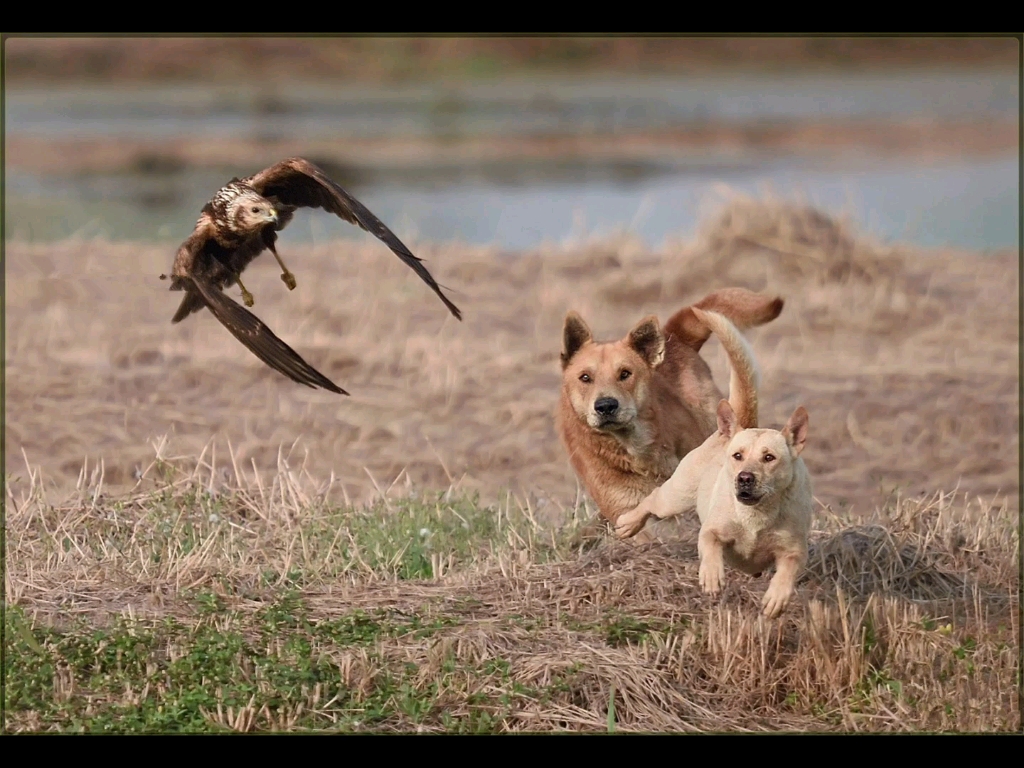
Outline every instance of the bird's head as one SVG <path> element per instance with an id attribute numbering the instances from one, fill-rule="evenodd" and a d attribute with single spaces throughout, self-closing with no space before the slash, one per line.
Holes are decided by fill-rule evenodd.
<path id="1" fill-rule="evenodd" d="M 228 206 L 228 222 L 232 229 L 239 233 L 246 233 L 256 231 L 269 224 L 276 224 L 278 220 L 278 214 L 273 204 L 255 192 L 246 191 L 234 198 Z"/>

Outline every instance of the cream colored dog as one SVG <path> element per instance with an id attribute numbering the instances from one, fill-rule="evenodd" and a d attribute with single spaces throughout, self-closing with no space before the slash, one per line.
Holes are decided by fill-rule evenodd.
<path id="1" fill-rule="evenodd" d="M 808 411 L 798 406 L 783 431 L 757 428 L 757 396 L 758 376 L 752 351 L 734 325 L 721 314 L 694 310 L 721 340 L 731 362 L 730 401 L 722 400 L 717 409 L 718 431 L 683 459 L 670 479 L 647 497 L 639 506 L 619 517 L 615 531 L 622 538 L 631 536 L 641 529 L 651 515 L 661 519 L 696 510 L 701 523 L 698 541 L 700 587 L 709 594 L 717 594 L 724 582 L 724 563 L 756 576 L 773 563 L 777 569 L 762 600 L 765 615 L 775 618 L 784 610 L 794 592 L 797 576 L 806 562 L 809 531 L 813 507 L 810 478 L 800 455 L 806 443 Z"/>

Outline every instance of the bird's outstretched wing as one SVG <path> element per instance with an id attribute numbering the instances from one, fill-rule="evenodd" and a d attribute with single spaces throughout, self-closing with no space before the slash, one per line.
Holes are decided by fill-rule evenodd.
<path id="1" fill-rule="evenodd" d="M 339 394 L 348 395 L 346 391 L 336 385 L 307 363 L 292 349 L 280 339 L 257 317 L 200 276 L 193 276 L 192 280 L 201 294 L 211 312 L 234 336 L 264 363 L 293 380 L 312 388 L 320 387 Z"/>
<path id="2" fill-rule="evenodd" d="M 371 212 L 336 183 L 326 176 L 322 170 L 305 159 L 296 157 L 284 160 L 250 177 L 244 181 L 266 198 L 274 198 L 284 204 L 292 206 L 322 208 L 367 231 L 385 243 L 398 257 L 415 271 L 435 292 L 455 317 L 461 321 L 461 312 L 443 293 L 440 287 L 419 258 L 415 257 L 403 243 Z"/>

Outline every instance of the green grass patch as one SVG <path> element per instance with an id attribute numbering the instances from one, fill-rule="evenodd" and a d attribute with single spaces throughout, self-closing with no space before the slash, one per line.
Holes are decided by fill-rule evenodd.
<path id="1" fill-rule="evenodd" d="M 30 630 L 26 617 L 17 607 L 7 611 L 8 649 L 7 710 L 19 724 L 30 729 L 110 733 L 205 732 L 222 730 L 321 729 L 346 731 L 387 728 L 389 724 L 441 721 L 447 730 L 471 732 L 495 730 L 497 715 L 511 702 L 475 695 L 458 714 L 447 711 L 443 701 L 453 693 L 463 697 L 466 674 L 501 680 L 507 678 L 508 666 L 489 662 L 471 670 L 447 657 L 425 678 L 415 664 L 389 663 L 375 647 L 388 638 L 425 639 L 454 622 L 443 617 L 355 611 L 330 620 L 311 621 L 300 599 L 286 597 L 248 615 L 228 612 L 205 616 L 192 626 L 170 619 L 157 622 L 118 620 L 104 631 L 78 625 L 60 630 L 38 627 Z M 363 648 L 360 670 L 354 675 L 344 660 L 344 651 Z M 239 718 L 248 714 L 252 721 L 247 728 Z"/>

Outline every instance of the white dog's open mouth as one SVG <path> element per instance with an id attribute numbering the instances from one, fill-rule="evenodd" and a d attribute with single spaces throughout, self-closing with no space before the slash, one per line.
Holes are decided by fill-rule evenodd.
<path id="1" fill-rule="evenodd" d="M 756 504 L 760 501 L 761 496 L 757 494 L 751 489 L 737 489 L 736 496 L 737 500 L 746 505 L 750 505 L 751 506 Z"/>

